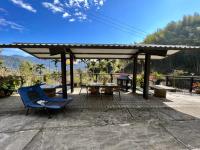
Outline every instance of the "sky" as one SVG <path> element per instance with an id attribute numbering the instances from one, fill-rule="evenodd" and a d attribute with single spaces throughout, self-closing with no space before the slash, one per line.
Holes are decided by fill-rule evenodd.
<path id="1" fill-rule="evenodd" d="M 102 43 L 107 44 L 112 43 L 125 44 L 129 44 L 137 42 L 142 42 L 147 35 L 154 32 L 159 28 L 164 28 L 170 21 L 178 21 L 185 15 L 193 15 L 195 12 L 200 13 L 200 0 L 0 0 L 0 43 L 26 42 L 65 43 Z M 4 49 L 1 54 L 6 55 L 18 55 L 27 56 L 27 54 L 19 50 L 13 49 Z"/>

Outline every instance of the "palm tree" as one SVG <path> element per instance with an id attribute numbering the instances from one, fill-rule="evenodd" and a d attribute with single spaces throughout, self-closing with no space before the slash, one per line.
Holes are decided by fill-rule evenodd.
<path id="1" fill-rule="evenodd" d="M 3 68 L 3 61 L 0 60 L 0 68 Z"/>
<path id="2" fill-rule="evenodd" d="M 43 71 L 45 68 L 44 64 L 36 64 L 35 68 L 36 72 L 38 72 L 40 75 L 41 76 L 43 72 Z"/>
<path id="3" fill-rule="evenodd" d="M 52 62 L 53 62 L 56 69 L 57 72 L 58 70 L 58 64 L 59 60 L 57 59 L 53 59 Z"/>

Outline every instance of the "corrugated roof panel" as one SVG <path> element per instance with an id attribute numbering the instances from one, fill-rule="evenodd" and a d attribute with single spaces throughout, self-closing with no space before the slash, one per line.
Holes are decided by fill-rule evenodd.
<path id="1" fill-rule="evenodd" d="M 67 49 L 71 49 L 72 52 L 79 55 L 82 58 L 88 56 L 92 58 L 96 57 L 100 57 L 98 55 L 102 55 L 104 53 L 108 55 L 108 56 L 103 55 L 102 57 L 111 58 L 111 56 L 115 58 L 131 58 L 130 55 L 134 55 L 137 51 L 138 54 L 150 52 L 152 52 L 147 50 L 153 50 L 152 54 L 157 55 L 159 55 L 161 51 L 163 50 L 168 51 L 167 55 L 171 55 L 175 53 L 179 50 L 200 50 L 200 46 L 196 46 L 178 45 L 166 45 L 146 44 L 96 44 L 82 44 L 76 43 L 78 44 L 58 43 L 14 43 L 12 44 L 0 44 L 0 48 L 17 48 L 22 49 L 27 52 L 34 55 L 41 53 L 49 54 L 50 55 L 49 48 L 54 49 L 52 48 L 56 48 L 56 50 L 63 49 L 61 50 Z M 86 55 L 84 54 L 91 54 L 93 53 L 97 55 Z M 49 58 L 53 58 L 50 56 L 49 57 Z M 156 58 L 161 57 L 159 56 Z M 41 55 L 37 56 L 40 57 L 40 56 Z M 44 56 L 47 57 L 48 57 L 48 56 Z"/>

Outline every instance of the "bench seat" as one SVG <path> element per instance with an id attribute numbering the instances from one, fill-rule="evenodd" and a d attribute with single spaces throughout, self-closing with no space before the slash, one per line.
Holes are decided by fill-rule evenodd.
<path id="1" fill-rule="evenodd" d="M 167 91 L 175 92 L 177 90 L 175 88 L 167 86 L 161 85 L 151 85 L 150 88 L 152 88 L 154 91 L 154 95 L 155 97 L 166 98 L 166 95 Z"/>

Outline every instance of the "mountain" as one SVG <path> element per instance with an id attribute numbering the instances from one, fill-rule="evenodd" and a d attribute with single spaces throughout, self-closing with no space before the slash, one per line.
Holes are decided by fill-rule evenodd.
<path id="1" fill-rule="evenodd" d="M 148 35 L 143 42 L 143 43 L 148 44 L 154 44 L 185 45 L 192 45 L 199 46 L 200 44 L 200 16 L 197 12 L 193 15 L 185 16 L 179 21 L 175 22 L 173 21 L 169 23 L 166 27 L 162 29 L 158 29 L 155 33 Z M 182 51 L 165 59 L 161 60 L 156 60 L 152 61 L 152 70 L 154 71 L 158 71 L 166 74 L 169 73 L 173 72 L 175 70 L 181 70 L 185 72 L 191 73 L 195 73 L 196 75 L 200 75 L 200 52 L 198 51 Z M 128 70 L 130 70 L 131 69 L 129 65 Z"/>
<path id="2" fill-rule="evenodd" d="M 26 61 L 28 61 L 35 64 L 44 64 L 47 69 L 49 69 L 49 66 L 51 70 L 55 70 L 56 69 L 54 64 L 51 60 L 39 59 L 34 57 L 26 56 L 27 57 L 23 56 L 15 55 L 10 56 L 0 55 L 0 60 L 3 60 L 4 65 L 8 68 L 14 69 L 18 69 L 21 63 L 21 62 Z M 83 63 L 76 63 L 78 64 L 74 64 L 74 70 L 79 69 L 83 70 L 85 68 L 85 64 Z M 58 63 L 58 69 L 60 70 L 61 66 L 60 68 L 60 63 Z M 67 66 L 67 70 L 69 70 L 69 66 Z"/>

